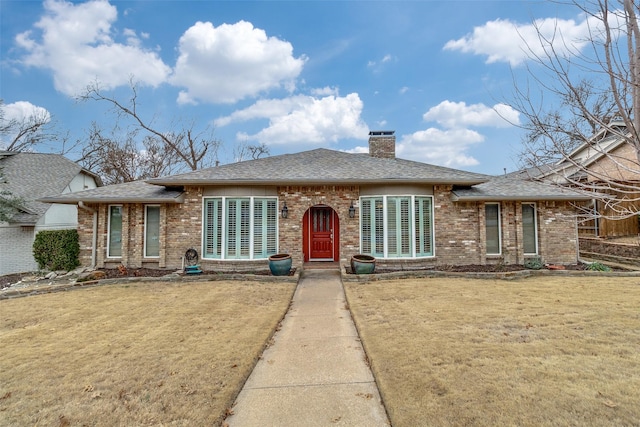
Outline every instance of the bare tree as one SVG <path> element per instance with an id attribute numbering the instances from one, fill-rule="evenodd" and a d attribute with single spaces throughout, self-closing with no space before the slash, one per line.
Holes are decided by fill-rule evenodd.
<path id="1" fill-rule="evenodd" d="M 5 184 L 7 184 L 6 178 L 5 178 L 1 167 L 0 169 L 0 222 L 4 222 L 8 221 L 12 218 L 14 214 L 18 212 L 23 205 L 24 201 L 21 197 L 16 196 L 7 189 Z"/>
<path id="2" fill-rule="evenodd" d="M 559 27 L 550 34 L 537 27 L 538 40 L 544 48 L 542 53 L 530 46 L 530 62 L 527 70 L 528 80 L 526 84 L 516 83 L 512 106 L 522 114 L 526 132 L 519 158 L 523 167 L 538 167 L 553 162 L 557 172 L 554 181 L 563 185 L 569 185 L 591 192 L 606 208 L 608 218 L 625 218 L 638 214 L 640 201 L 640 115 L 634 113 L 640 111 L 640 30 L 638 26 L 639 2 L 630 0 L 610 1 L 594 0 L 587 2 L 569 2 L 589 18 L 590 32 L 587 49 L 583 50 L 573 44 L 574 40 L 565 39 Z M 588 147 L 592 156 L 597 155 L 606 160 L 608 167 L 594 167 L 573 154 L 578 147 Z M 611 150 L 609 145 L 601 143 L 616 138 L 624 144 L 623 149 Z M 628 177 L 638 176 L 635 180 Z M 603 209 L 597 215 L 603 215 Z"/>
<path id="3" fill-rule="evenodd" d="M 114 184 L 161 176 L 171 174 L 177 166 L 177 158 L 173 155 L 173 151 L 162 141 L 154 135 L 146 135 L 139 144 L 138 139 L 139 129 L 131 129 L 123 135 L 117 135 L 117 128 L 109 134 L 94 121 L 89 132 L 88 139 L 82 150 L 82 156 L 79 162 L 82 166 L 100 175 L 105 184 Z"/>
<path id="4" fill-rule="evenodd" d="M 268 157 L 270 155 L 270 151 L 268 147 L 265 143 L 261 143 L 253 145 L 249 144 L 247 140 L 244 140 L 234 147 L 233 153 L 234 161 L 239 162 L 246 160 L 254 160 L 264 156 Z"/>
<path id="5" fill-rule="evenodd" d="M 18 119 L 14 118 L 8 119 L 5 112 L 4 105 L 4 101 L 0 99 L 0 135 L 4 138 L 9 138 L 2 149 L 7 151 L 18 152 L 24 151 L 35 148 L 43 143 L 57 140 L 58 136 L 54 130 L 54 126 L 48 113 L 44 110 L 34 111 L 31 115 Z"/>
<path id="6" fill-rule="evenodd" d="M 215 164 L 218 149 L 221 143 L 214 136 L 213 128 L 207 126 L 201 131 L 195 131 L 195 123 L 188 124 L 178 123 L 172 126 L 178 130 L 159 130 L 153 118 L 149 119 L 143 118 L 138 109 L 138 91 L 135 83 L 130 80 L 131 96 L 127 102 L 123 102 L 114 97 L 104 93 L 97 82 L 88 86 L 83 94 L 77 98 L 81 101 L 94 101 L 105 102 L 111 105 L 118 120 L 129 120 L 136 134 L 144 137 L 143 141 L 147 144 L 144 148 L 146 153 L 153 152 L 154 156 L 143 158 L 147 162 L 159 162 L 166 161 L 169 155 L 175 157 L 171 168 L 195 170 Z M 159 171 L 163 171 L 163 165 L 156 163 L 150 168 Z"/>

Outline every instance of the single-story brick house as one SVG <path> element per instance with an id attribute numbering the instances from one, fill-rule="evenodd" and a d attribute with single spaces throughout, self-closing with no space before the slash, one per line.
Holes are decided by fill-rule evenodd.
<path id="1" fill-rule="evenodd" d="M 403 268 L 458 264 L 521 263 L 528 257 L 540 257 L 543 262 L 561 264 L 577 263 L 578 241 L 574 203 L 589 199 L 580 193 L 537 182 L 500 178 L 396 158 L 394 131 L 370 132 L 370 155 L 319 149 L 235 163 L 146 181 L 107 186 L 88 191 L 47 198 L 48 202 L 77 204 L 82 264 L 103 268 L 122 264 L 130 268 L 145 267 L 173 269 L 180 268 L 185 251 L 194 247 L 198 252 L 204 270 L 238 270 L 265 269 L 267 256 L 277 253 L 290 253 L 297 267 L 308 261 L 339 261 L 346 264 L 353 254 L 363 253 L 375 256 L 380 265 L 395 265 Z"/>

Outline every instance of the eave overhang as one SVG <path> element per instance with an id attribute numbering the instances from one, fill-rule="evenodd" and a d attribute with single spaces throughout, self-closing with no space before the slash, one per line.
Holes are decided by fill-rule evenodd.
<path id="1" fill-rule="evenodd" d="M 419 185 L 448 185 L 471 186 L 486 182 L 486 180 L 474 180 L 428 179 L 419 179 L 393 178 L 369 180 L 356 179 L 350 180 L 341 179 L 337 180 L 311 180 L 307 179 L 293 180 L 289 179 L 285 180 L 269 180 L 249 179 L 227 180 L 191 180 L 187 179 L 181 180 L 164 180 L 161 178 L 145 181 L 150 184 L 168 186 L 197 186 L 201 187 L 218 186 L 295 186 L 302 185 L 306 186 L 341 185 L 392 185 L 397 184 L 402 185 L 406 184 Z"/>
<path id="2" fill-rule="evenodd" d="M 84 197 L 80 198 L 66 197 L 50 197 L 38 199 L 38 201 L 46 203 L 71 204 L 78 204 L 78 202 L 100 204 L 135 203 L 150 204 L 179 204 L 184 203 L 184 194 L 180 194 L 179 196 L 171 198 L 165 197 L 137 197 L 133 196 L 113 197 Z"/>

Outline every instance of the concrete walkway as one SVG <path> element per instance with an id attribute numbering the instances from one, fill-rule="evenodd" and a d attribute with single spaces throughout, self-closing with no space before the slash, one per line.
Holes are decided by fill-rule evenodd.
<path id="1" fill-rule="evenodd" d="M 281 329 L 274 336 L 274 344 L 266 350 L 241 391 L 233 408 L 233 414 L 225 420 L 231 427 L 275 426 L 390 426 L 370 369 L 366 363 L 363 349 L 346 303 L 339 271 L 323 270 L 305 270 L 295 292 L 291 308 L 284 318 Z"/>

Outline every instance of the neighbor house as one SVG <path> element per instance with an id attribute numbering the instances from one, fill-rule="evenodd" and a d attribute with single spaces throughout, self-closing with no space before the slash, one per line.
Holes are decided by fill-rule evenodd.
<path id="1" fill-rule="evenodd" d="M 576 192 L 536 182 L 499 178 L 396 158 L 394 131 L 370 132 L 369 154 L 353 154 L 325 149 L 318 149 L 229 164 L 172 176 L 110 186 L 43 199 L 48 202 L 75 204 L 81 207 L 78 211 L 78 227 L 81 238 L 81 263 L 101 268 L 118 266 L 180 269 L 186 250 L 197 249 L 202 268 L 211 271 L 264 269 L 268 256 L 278 253 L 290 253 L 297 267 L 306 262 L 338 261 L 346 264 L 352 255 L 360 253 L 374 255 L 382 266 L 413 268 L 454 264 L 523 263 L 527 257 L 537 257 L 548 263 L 571 264 L 578 260 L 576 216 L 573 202 L 589 199 Z"/>
<path id="2" fill-rule="evenodd" d="M 65 194 L 95 188 L 101 184 L 99 177 L 60 155 L 23 152 L 14 152 L 0 151 L 0 191 L 9 193 L 22 201 L 20 208 L 12 216 L 8 222 L 0 222 L 0 274 L 34 271 L 39 269 L 34 259 L 32 248 L 35 236 L 41 230 L 77 228 L 77 206 L 46 203 L 37 200 L 42 197 L 59 194 Z"/>
<path id="3" fill-rule="evenodd" d="M 613 121 L 608 128 L 601 129 L 586 142 L 577 147 L 559 162 L 532 168 L 516 173 L 520 178 L 528 178 L 570 187 L 579 187 L 600 194 L 593 199 L 579 220 L 579 231 L 581 236 L 589 237 L 591 236 L 607 238 L 640 234 L 638 215 L 627 213 L 640 211 L 640 165 L 636 148 L 624 136 L 629 134 L 623 121 Z"/>

